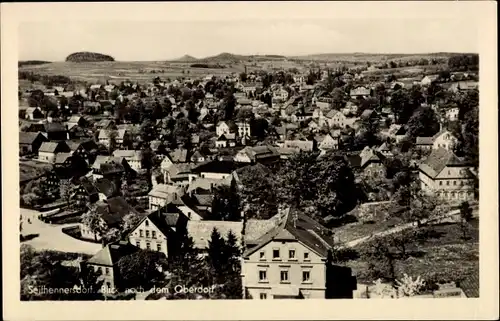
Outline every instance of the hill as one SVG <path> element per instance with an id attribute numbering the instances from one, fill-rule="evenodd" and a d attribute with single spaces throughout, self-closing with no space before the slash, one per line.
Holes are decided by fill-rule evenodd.
<path id="1" fill-rule="evenodd" d="M 198 61 L 198 59 L 192 56 L 188 55 L 185 55 L 181 57 L 177 59 L 176 59 L 172 61 L 181 62 L 193 62 Z"/>
<path id="2" fill-rule="evenodd" d="M 236 63 L 249 60 L 251 58 L 248 56 L 238 55 L 224 52 L 215 56 L 207 57 L 200 60 L 201 61 L 206 62 L 227 63 Z"/>
<path id="3" fill-rule="evenodd" d="M 78 52 L 70 54 L 66 59 L 66 62 L 94 62 L 111 61 L 115 61 L 113 57 L 106 55 L 98 53 L 90 52 Z"/>

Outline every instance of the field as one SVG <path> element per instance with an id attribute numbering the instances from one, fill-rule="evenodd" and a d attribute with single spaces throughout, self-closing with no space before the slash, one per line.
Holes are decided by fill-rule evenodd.
<path id="1" fill-rule="evenodd" d="M 64 75 L 76 80 L 85 81 L 91 83 L 103 83 L 107 81 L 117 84 L 122 81 L 128 80 L 141 83 L 150 82 L 157 76 L 163 79 L 170 78 L 174 79 L 178 77 L 202 77 L 207 75 L 224 76 L 233 73 L 238 73 L 243 72 L 245 68 L 243 64 L 232 64 L 227 68 L 210 69 L 208 68 L 194 68 L 190 67 L 191 63 L 153 62 L 88 62 L 82 63 L 60 62 L 54 62 L 49 64 L 25 66 L 18 69 L 21 71 L 30 71 L 37 74 L 44 75 Z M 255 67 L 249 66 L 247 70 L 259 69 Z"/>
<path id="2" fill-rule="evenodd" d="M 396 260 L 395 267 L 396 277 L 401 278 L 404 273 L 414 277 L 421 276 L 430 286 L 436 282 L 461 281 L 471 277 L 477 277 L 479 274 L 479 221 L 476 219 L 470 222 L 468 239 L 463 239 L 461 230 L 459 224 L 441 224 L 428 227 L 431 237 L 421 242 L 415 242 L 410 248 L 411 254 L 408 258 Z M 351 267 L 357 276 L 359 282 L 364 282 L 369 283 L 375 280 L 368 276 L 367 265 L 361 257 L 350 261 L 346 264 Z"/>

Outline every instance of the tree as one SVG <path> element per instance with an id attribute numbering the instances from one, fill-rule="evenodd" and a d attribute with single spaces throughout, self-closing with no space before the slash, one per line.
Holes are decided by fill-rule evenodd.
<path id="1" fill-rule="evenodd" d="M 469 230 L 469 222 L 472 218 L 472 210 L 468 202 L 462 202 L 459 209 L 460 211 L 460 225 L 463 235 L 463 239 L 467 239 Z"/>
<path id="2" fill-rule="evenodd" d="M 240 77 L 241 82 L 246 82 L 247 80 L 247 74 L 245 72 L 241 72 L 243 73 L 240 73 L 239 77 Z"/>
<path id="3" fill-rule="evenodd" d="M 97 207 L 94 205 L 92 205 L 87 212 L 82 215 L 82 224 L 83 224 L 91 230 L 94 234 L 94 238 L 97 242 L 97 236 L 101 236 L 104 235 L 107 230 L 107 228 L 106 224 L 102 219 L 100 214 L 97 210 Z"/>
<path id="4" fill-rule="evenodd" d="M 108 131 L 109 146 L 108 149 L 109 154 L 112 155 L 117 146 L 117 140 L 118 132 L 114 129 L 112 129 Z"/>
<path id="5" fill-rule="evenodd" d="M 419 136 L 430 137 L 437 133 L 439 130 L 440 126 L 438 118 L 435 113 L 431 108 L 427 107 L 419 107 L 409 120 L 407 124 L 407 132 L 410 137 L 415 138 Z"/>
<path id="6" fill-rule="evenodd" d="M 369 276 L 375 279 L 382 278 L 391 281 L 391 282 L 395 280 L 395 261 L 393 255 L 390 250 L 386 243 L 379 239 L 375 239 L 363 248 L 361 252 L 361 256 L 367 264 L 367 271 Z"/>
<path id="7" fill-rule="evenodd" d="M 72 184 L 69 180 L 64 180 L 66 181 L 62 181 L 59 185 L 59 193 L 61 198 L 66 202 L 66 206 L 69 206 L 71 197 L 74 191 L 74 188 Z"/>
<path id="8" fill-rule="evenodd" d="M 210 216 L 211 220 L 236 221 L 241 221 L 240 201 L 235 181 L 232 179 L 230 186 L 221 186 L 215 189 L 214 197 L 212 203 L 212 210 Z"/>
<path id="9" fill-rule="evenodd" d="M 149 145 L 141 151 L 141 160 L 142 166 L 146 169 L 146 173 L 148 186 L 148 190 L 151 190 L 153 185 L 152 183 L 151 172 L 154 162 L 154 154 Z"/>
<path id="10" fill-rule="evenodd" d="M 130 288 L 137 288 L 141 287 L 145 289 L 149 289 L 158 282 L 164 279 L 164 275 L 162 271 L 167 267 L 166 258 L 163 252 L 140 249 L 136 252 L 125 256 L 120 259 L 117 264 L 119 269 L 120 281 L 121 286 L 125 289 Z"/>
<path id="11" fill-rule="evenodd" d="M 265 219 L 272 217 L 277 211 L 277 199 L 275 191 L 275 178 L 273 173 L 268 168 L 260 164 L 248 166 L 240 170 L 238 174 L 241 184 L 239 192 L 241 203 L 245 205 L 243 209 L 244 215 L 246 219 L 252 218 Z"/>

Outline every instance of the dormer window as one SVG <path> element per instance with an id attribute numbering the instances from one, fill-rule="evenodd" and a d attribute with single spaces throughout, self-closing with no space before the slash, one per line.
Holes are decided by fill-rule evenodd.
<path id="1" fill-rule="evenodd" d="M 145 225 L 146 227 L 149 226 L 149 223 L 147 219 L 145 222 Z"/>

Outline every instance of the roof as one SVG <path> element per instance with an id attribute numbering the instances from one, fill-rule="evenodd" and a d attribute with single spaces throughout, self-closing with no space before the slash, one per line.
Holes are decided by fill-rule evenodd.
<path id="1" fill-rule="evenodd" d="M 196 166 L 192 170 L 192 172 L 197 173 L 205 172 L 216 173 L 225 173 L 229 174 L 238 168 L 239 168 L 238 164 L 232 161 L 228 161 L 212 160 L 214 161 L 209 161 Z"/>
<path id="2" fill-rule="evenodd" d="M 370 117 L 373 113 L 374 111 L 371 109 L 367 109 L 365 110 L 364 110 L 360 117 L 362 118 L 366 118 Z"/>
<path id="3" fill-rule="evenodd" d="M 84 189 L 87 193 L 89 195 L 93 195 L 98 193 L 98 191 L 96 187 L 94 185 L 87 177 L 83 176 L 80 179 L 80 184 Z"/>
<path id="4" fill-rule="evenodd" d="M 264 146 L 260 146 L 246 147 L 239 152 L 240 153 L 244 153 L 248 155 L 250 159 L 254 160 L 263 159 L 268 157 L 272 157 L 279 156 L 279 153 L 276 148 L 266 145 L 262 145 Z"/>
<path id="5" fill-rule="evenodd" d="M 368 164 L 368 163 L 373 161 L 376 162 L 380 162 L 381 160 L 380 156 L 374 151 L 372 150 L 374 149 L 368 148 L 370 149 L 363 150 L 363 151 L 359 156 L 361 157 L 360 166 L 363 167 Z"/>
<path id="6" fill-rule="evenodd" d="M 63 124 L 55 122 L 51 122 L 53 123 L 44 123 L 44 128 L 46 132 L 64 132 L 67 130 L 65 126 Z"/>
<path id="7" fill-rule="evenodd" d="M 179 227 L 185 227 L 187 223 L 188 219 L 176 205 L 172 203 L 168 203 L 168 204 L 153 212 L 146 216 L 165 236 L 173 229 L 174 230 Z M 139 226 L 146 217 L 136 225 Z"/>
<path id="8" fill-rule="evenodd" d="M 33 144 L 37 137 L 42 136 L 44 141 L 45 139 L 46 141 L 45 136 L 44 136 L 39 132 L 19 132 L 19 144 Z"/>
<path id="9" fill-rule="evenodd" d="M 312 151 L 314 146 L 314 142 L 312 141 L 291 140 L 290 140 L 285 140 L 283 147 L 286 148 L 291 148 L 298 149 L 302 151 Z"/>
<path id="10" fill-rule="evenodd" d="M 183 174 L 186 175 L 190 173 L 191 173 L 192 168 L 196 165 L 189 163 L 180 163 L 176 164 L 172 164 L 167 170 L 171 178 L 171 179 L 175 177 Z"/>
<path id="11" fill-rule="evenodd" d="M 359 88 L 351 89 L 350 94 L 351 96 L 360 95 L 366 96 L 370 95 L 370 89 L 365 87 L 357 87 Z"/>
<path id="12" fill-rule="evenodd" d="M 152 196 L 160 198 L 167 199 L 171 198 L 175 194 L 179 195 L 181 193 L 181 189 L 179 187 L 171 185 L 165 184 L 158 184 L 147 194 L 150 196 Z"/>
<path id="13" fill-rule="evenodd" d="M 199 189 L 207 190 L 211 190 L 213 188 L 223 185 L 229 186 L 231 183 L 230 179 L 222 179 L 224 180 L 209 178 L 195 178 L 190 184 L 187 191 L 189 192 L 191 191 L 195 191 Z"/>
<path id="14" fill-rule="evenodd" d="M 107 139 L 109 138 L 109 134 L 111 131 L 112 130 L 102 129 L 99 131 L 99 135 L 98 138 L 101 139 Z M 116 138 L 121 139 L 123 139 L 127 130 L 125 129 L 120 129 L 116 130 L 117 134 Z"/>
<path id="15" fill-rule="evenodd" d="M 214 228 L 216 228 L 222 237 L 226 239 L 230 230 L 235 235 L 237 240 L 237 244 L 241 245 L 243 225 L 243 222 L 222 221 L 188 221 L 187 226 L 188 235 L 193 239 L 194 244 L 195 248 L 202 249 L 208 249 L 210 239 Z"/>
<path id="16" fill-rule="evenodd" d="M 336 115 L 339 114 L 343 116 L 344 116 L 340 111 L 336 110 L 331 110 L 324 116 L 327 118 L 332 118 Z"/>
<path id="17" fill-rule="evenodd" d="M 254 253 L 267 244 L 272 241 L 298 241 L 322 257 L 326 257 L 333 244 L 333 239 L 331 231 L 295 208 L 289 208 L 280 212 L 279 215 L 277 225 L 255 241 L 256 246 L 249 249 L 242 256 L 247 257 Z"/>
<path id="18" fill-rule="evenodd" d="M 114 158 L 115 157 L 119 157 L 128 158 L 135 160 L 141 160 L 141 156 L 142 152 L 139 150 L 115 150 L 113 153 Z"/>
<path id="19" fill-rule="evenodd" d="M 432 145 L 434 141 L 434 138 L 432 137 L 416 137 L 416 145 Z"/>
<path id="20" fill-rule="evenodd" d="M 420 165 L 419 169 L 431 178 L 435 178 L 445 167 L 450 166 L 466 166 L 466 164 L 463 160 L 456 156 L 453 152 L 443 148 L 439 148 L 432 151 L 425 161 Z M 469 175 L 474 175 L 467 169 L 468 173 L 465 174 Z"/>
<path id="21" fill-rule="evenodd" d="M 80 116 L 78 115 L 74 115 L 70 117 L 70 119 L 66 122 L 71 123 L 77 123 L 82 119 L 84 119 Z"/>
<path id="22" fill-rule="evenodd" d="M 377 151 L 390 151 L 390 148 L 388 147 L 386 142 L 385 142 L 380 146 L 378 147 Z"/>
<path id="23" fill-rule="evenodd" d="M 54 153 L 58 147 L 61 142 L 43 142 L 40 147 L 39 149 L 39 153 L 40 152 Z"/>
<path id="24" fill-rule="evenodd" d="M 223 124 L 226 124 L 231 131 L 237 131 L 238 129 L 237 125 L 232 121 L 220 121 L 217 123 L 217 127 L 218 127 Z"/>
<path id="25" fill-rule="evenodd" d="M 58 153 L 56 156 L 55 160 L 55 164 L 63 164 L 67 159 L 71 157 L 71 153 Z"/>
<path id="26" fill-rule="evenodd" d="M 278 225 L 280 216 L 279 215 L 275 215 L 268 220 L 250 219 L 246 221 L 245 228 L 245 243 L 249 244 L 253 244 L 259 240 L 260 238 Z"/>
<path id="27" fill-rule="evenodd" d="M 97 211 L 101 214 L 101 218 L 106 222 L 108 226 L 113 226 L 118 224 L 122 222 L 124 217 L 132 213 L 138 214 L 136 210 L 128 204 L 126 200 L 121 196 L 117 196 L 115 197 L 109 198 L 104 202 L 100 200 L 97 204 Z"/>
<path id="28" fill-rule="evenodd" d="M 129 255 L 137 251 L 137 248 L 129 244 L 123 244 L 115 243 L 113 244 L 108 244 L 86 262 L 86 263 L 91 264 L 95 264 L 107 266 L 112 266 L 116 264 L 123 256 Z"/>

